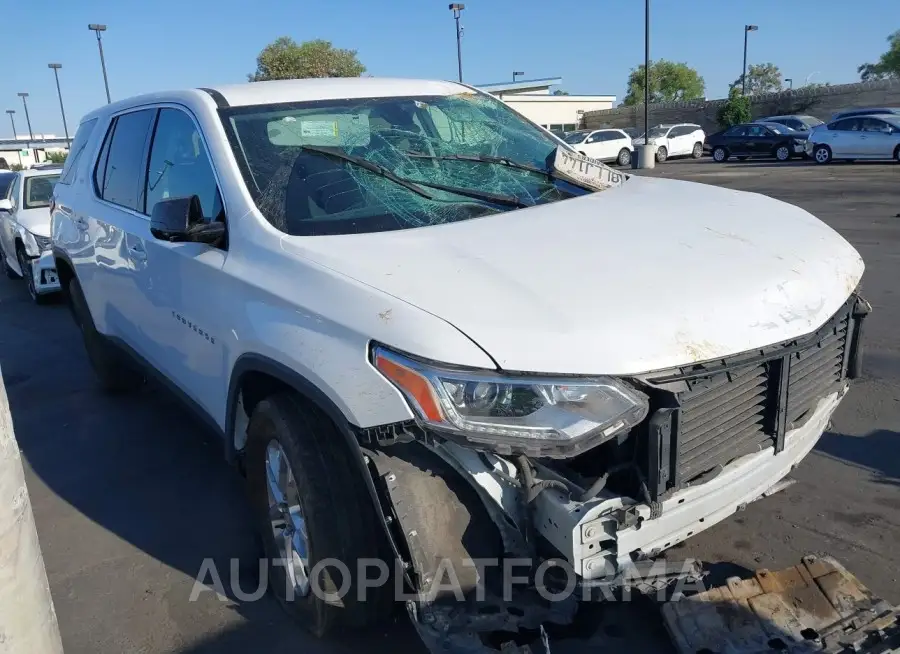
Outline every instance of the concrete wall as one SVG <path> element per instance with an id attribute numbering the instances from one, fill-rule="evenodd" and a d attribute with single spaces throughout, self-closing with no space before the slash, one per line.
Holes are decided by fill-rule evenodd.
<path id="1" fill-rule="evenodd" d="M 900 80 L 886 80 L 832 86 L 809 90 L 801 89 L 757 96 L 752 99 L 752 118 L 778 114 L 805 114 L 815 116 L 827 122 L 836 111 L 857 106 L 900 106 Z M 698 123 L 710 134 L 721 129 L 716 120 L 716 113 L 725 100 L 702 101 L 694 101 L 651 104 L 649 113 L 650 125 L 685 122 Z M 605 126 L 643 128 L 643 105 L 626 107 L 622 106 L 603 111 L 593 111 L 584 115 L 584 127 L 593 129 Z"/>

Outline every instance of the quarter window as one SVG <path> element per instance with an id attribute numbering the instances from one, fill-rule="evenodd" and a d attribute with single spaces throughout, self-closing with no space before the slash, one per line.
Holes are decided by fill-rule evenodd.
<path id="1" fill-rule="evenodd" d="M 160 110 L 159 117 L 152 144 L 147 175 L 147 213 L 152 214 L 153 207 L 160 201 L 170 198 L 198 196 L 206 221 L 221 219 L 223 208 L 221 197 L 213 170 L 202 138 L 194 122 L 188 114 L 181 110 L 165 108 Z"/>
<path id="2" fill-rule="evenodd" d="M 96 118 L 81 124 L 78 128 L 70 148 L 70 153 L 66 159 L 58 183 L 68 185 L 73 183 L 77 174 L 78 166 L 84 150 L 88 143 L 90 136 L 98 121 Z"/>
<path id="3" fill-rule="evenodd" d="M 98 194 L 106 201 L 140 212 L 144 211 L 143 187 L 145 179 L 145 154 L 148 134 L 156 113 L 156 109 L 146 109 L 121 115 L 116 118 L 108 133 L 95 173 Z"/>

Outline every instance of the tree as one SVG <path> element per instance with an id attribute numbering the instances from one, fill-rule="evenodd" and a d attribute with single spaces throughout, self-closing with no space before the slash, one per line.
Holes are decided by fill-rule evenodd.
<path id="1" fill-rule="evenodd" d="M 858 67 L 858 71 L 863 81 L 900 77 L 900 29 L 888 37 L 889 49 L 880 58 L 877 63 L 865 63 Z"/>
<path id="2" fill-rule="evenodd" d="M 650 102 L 654 103 L 703 98 L 705 91 L 705 82 L 698 72 L 684 63 L 678 63 L 665 60 L 658 60 L 651 63 L 650 68 Z M 643 104 L 646 75 L 644 65 L 631 70 L 629 77 L 627 93 L 623 101 L 623 105 L 634 105 Z"/>
<path id="3" fill-rule="evenodd" d="M 723 105 L 717 110 L 717 121 L 723 129 L 731 126 L 737 124 L 745 123 L 751 121 L 751 113 L 750 98 L 741 94 L 740 86 L 732 86 L 729 91 L 729 97 Z"/>
<path id="4" fill-rule="evenodd" d="M 561 89 L 557 89 L 553 91 L 552 95 L 557 96 L 567 96 L 571 94 L 567 91 Z"/>
<path id="5" fill-rule="evenodd" d="M 45 154 L 46 160 L 52 163 L 57 164 L 63 164 L 67 157 L 68 153 L 63 151 L 47 151 Z"/>
<path id="6" fill-rule="evenodd" d="M 321 40 L 307 41 L 299 44 L 289 37 L 280 37 L 263 49 L 257 58 L 257 71 L 248 75 L 249 82 L 257 81 L 308 78 L 341 77 L 360 77 L 366 70 L 365 66 L 358 60 L 356 51 L 336 48 L 329 41 Z"/>
<path id="7" fill-rule="evenodd" d="M 754 95 L 777 92 L 782 90 L 783 82 L 783 77 L 777 65 L 770 63 L 751 65 L 748 67 L 746 79 L 746 93 L 749 95 Z M 742 85 L 743 73 L 733 82 L 732 87 L 736 87 L 740 89 Z"/>

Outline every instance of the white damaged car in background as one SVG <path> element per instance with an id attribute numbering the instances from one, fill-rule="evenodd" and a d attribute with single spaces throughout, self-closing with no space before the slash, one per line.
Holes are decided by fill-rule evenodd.
<path id="1" fill-rule="evenodd" d="M 146 367 L 168 379 L 221 433 L 226 458 L 246 471 L 250 498 L 269 561 L 270 588 L 287 610 L 316 634 L 378 622 L 388 616 L 398 588 L 413 591 L 406 605 L 425 642 L 438 652 L 527 651 L 526 639 L 548 640 L 544 625 L 572 623 L 580 603 L 614 589 L 667 583 L 698 574 L 696 568 L 652 568 L 657 556 L 772 491 L 814 446 L 860 368 L 861 328 L 869 307 L 858 293 L 864 262 L 846 240 L 806 211 L 771 198 L 700 184 L 624 175 L 579 154 L 489 95 L 456 83 L 365 78 L 280 81 L 151 95 L 111 104 L 86 116 L 74 140 L 72 181 L 55 187 L 52 252 L 92 364 L 105 387 L 120 391 L 140 387 Z M 363 561 L 397 562 L 394 584 L 362 579 L 357 563 Z M 515 592 L 507 596 L 507 561 L 519 561 Z M 549 602 L 546 590 L 576 593 Z"/>

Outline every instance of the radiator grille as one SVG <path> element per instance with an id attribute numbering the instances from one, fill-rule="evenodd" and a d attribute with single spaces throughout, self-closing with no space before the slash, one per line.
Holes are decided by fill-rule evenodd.
<path id="1" fill-rule="evenodd" d="M 832 391 L 841 381 L 846 374 L 845 363 L 845 353 L 848 329 L 849 317 L 845 316 L 835 327 L 832 333 L 827 335 L 816 345 L 791 355 L 790 360 L 789 382 L 787 398 L 787 413 L 788 429 L 814 407 L 819 399 Z"/>

